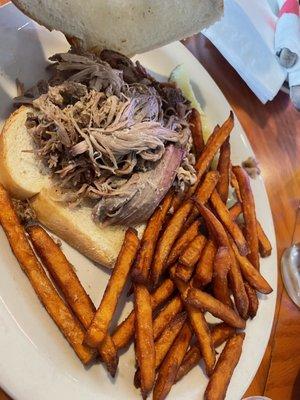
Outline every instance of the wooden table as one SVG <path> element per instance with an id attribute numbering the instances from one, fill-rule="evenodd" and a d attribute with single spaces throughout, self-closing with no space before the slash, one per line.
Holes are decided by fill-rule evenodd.
<path id="1" fill-rule="evenodd" d="M 239 119 L 251 143 L 260 165 L 270 200 L 276 233 L 279 262 L 283 250 L 290 245 L 295 218 L 295 210 L 300 197 L 300 113 L 293 108 L 286 94 L 279 93 L 274 100 L 266 105 L 262 105 L 239 76 L 210 42 L 201 35 L 185 40 L 185 44 L 198 59 L 210 74 L 223 92 Z M 279 273 L 278 296 L 275 320 L 271 337 L 262 363 L 254 379 L 245 396 L 256 395 L 264 395 L 269 397 L 273 400 L 300 400 L 300 310 L 290 301 L 283 287 Z M 0 389 L 0 400 L 7 400 L 8 398 Z M 296 239 L 300 242 L 300 229 Z M 5 0 L 0 0 L 0 5 L 5 3 Z"/>

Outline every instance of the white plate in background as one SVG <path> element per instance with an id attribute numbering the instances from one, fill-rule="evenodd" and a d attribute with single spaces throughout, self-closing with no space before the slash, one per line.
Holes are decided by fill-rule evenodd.
<path id="1" fill-rule="evenodd" d="M 120 358 L 119 370 L 115 382 L 110 378 L 102 365 L 97 364 L 88 369 L 84 368 L 40 303 L 13 255 L 4 234 L 0 228 L 0 386 L 16 400 L 51 400 L 56 399 L 71 400 L 128 399 L 141 398 L 139 391 L 134 388 L 133 381 L 135 359 L 132 345 Z M 43 76 L 47 58 L 54 53 L 68 50 L 68 46 L 62 35 L 56 32 L 51 33 L 43 28 L 39 27 L 15 8 L 12 3 L 0 8 L 0 125 L 11 111 L 12 99 L 16 94 L 15 78 L 19 78 L 28 87 Z M 234 373 L 227 394 L 226 400 L 237 400 L 241 398 L 255 375 L 267 345 L 272 325 L 276 301 L 277 273 L 276 245 L 273 224 L 268 200 L 262 178 L 251 182 L 255 198 L 258 217 L 274 248 L 271 257 L 261 260 L 261 270 L 275 291 L 268 296 L 260 296 L 260 305 L 258 314 L 254 320 L 247 323 L 246 336 L 241 359 Z M 222 93 L 202 66 L 183 45 L 177 42 L 139 56 L 141 63 L 156 74 L 167 77 L 173 68 L 179 64 L 184 63 L 189 73 L 196 94 L 212 126 L 223 122 L 229 115 L 230 107 Z M 74 264 L 81 281 L 95 303 L 99 303 L 108 278 L 108 272 L 92 263 L 69 246 L 64 243 L 63 249 L 70 261 Z M 173 387 L 167 399 L 188 400 L 201 399 L 207 380 L 199 366 Z M 234 131 L 231 137 L 233 163 L 239 163 L 254 153 L 239 123 L 236 118 Z M 131 306 L 129 301 L 122 314 L 126 316 Z"/>

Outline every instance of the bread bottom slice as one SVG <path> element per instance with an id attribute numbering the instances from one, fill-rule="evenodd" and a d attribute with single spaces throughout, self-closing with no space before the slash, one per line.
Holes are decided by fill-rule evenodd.
<path id="1" fill-rule="evenodd" d="M 80 252 L 92 260 L 108 268 L 113 268 L 117 256 L 124 238 L 126 227 L 116 226 L 104 226 L 100 223 L 94 222 L 91 215 L 92 211 L 91 207 L 85 206 L 78 206 L 72 209 L 63 203 L 54 200 L 50 189 L 44 188 L 41 192 L 30 200 L 31 205 L 40 223 Z M 136 227 L 140 237 L 144 229 L 144 225 L 140 225 Z"/>

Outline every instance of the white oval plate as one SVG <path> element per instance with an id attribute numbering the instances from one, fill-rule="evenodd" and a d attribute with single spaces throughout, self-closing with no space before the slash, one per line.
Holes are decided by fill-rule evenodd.
<path id="1" fill-rule="evenodd" d="M 133 348 L 121 355 L 119 369 L 116 380 L 110 379 L 102 365 L 95 365 L 88 369 L 84 368 L 39 302 L 29 283 L 12 254 L 4 233 L 0 230 L 0 384 L 15 400 L 48 400 L 59 399 L 86 400 L 139 398 L 140 394 L 133 386 L 134 363 L 135 363 Z M 54 53 L 67 50 L 68 46 L 62 35 L 39 27 L 29 19 L 20 13 L 12 4 L 0 8 L 0 123 L 6 118 L 11 109 L 12 99 L 16 94 L 15 79 L 19 78 L 27 87 L 43 76 L 47 58 Z M 274 290 L 270 296 L 260 296 L 260 307 L 256 319 L 247 323 L 246 337 L 240 362 L 234 373 L 228 391 L 226 399 L 236 400 L 241 398 L 254 376 L 262 358 L 269 338 L 273 320 L 276 298 L 277 276 L 276 245 L 271 213 L 263 181 L 261 178 L 251 182 L 255 196 L 258 217 L 272 243 L 273 249 L 272 256 L 261 261 L 261 273 L 267 278 Z M 208 118 L 212 125 L 223 122 L 229 114 L 230 107 L 225 98 L 207 72 L 181 43 L 174 43 L 164 47 L 139 56 L 140 62 L 156 74 L 166 77 L 175 66 L 184 62 L 190 75 L 195 92 Z M 108 278 L 107 271 L 93 264 L 84 257 L 64 243 L 63 250 L 74 265 L 81 281 L 95 303 L 99 303 Z M 201 399 L 207 380 L 199 366 L 172 388 L 169 399 Z M 249 143 L 239 123 L 236 118 L 234 132 L 231 137 L 233 160 L 237 164 L 253 154 Z M 128 301 L 122 315 L 127 315 L 131 305 Z"/>

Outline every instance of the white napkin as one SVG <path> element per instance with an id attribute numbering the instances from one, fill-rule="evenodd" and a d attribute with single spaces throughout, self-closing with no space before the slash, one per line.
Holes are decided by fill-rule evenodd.
<path id="1" fill-rule="evenodd" d="M 250 88 L 263 103 L 273 99 L 280 89 L 287 76 L 287 70 L 281 67 L 275 55 L 274 44 L 274 33 L 277 21 L 277 17 L 273 13 L 267 0 L 224 0 L 224 17 L 218 22 L 203 31 L 203 34 L 210 39 L 228 61 L 234 67 Z"/>
<path id="2" fill-rule="evenodd" d="M 300 21 L 299 16 L 294 14 L 288 13 L 281 16 L 278 22 L 276 27 L 275 42 L 275 50 L 277 54 L 282 48 L 287 48 L 294 53 L 298 54 L 298 59 L 296 63 L 293 67 L 288 69 L 289 77 L 289 87 L 300 85 Z"/>
<path id="3" fill-rule="evenodd" d="M 287 48 L 296 54 L 300 54 L 300 46 L 299 35 L 300 23 L 299 16 L 290 13 L 286 13 L 280 17 L 278 21 L 276 26 L 275 43 L 274 45 L 276 53 L 283 48 Z"/>

